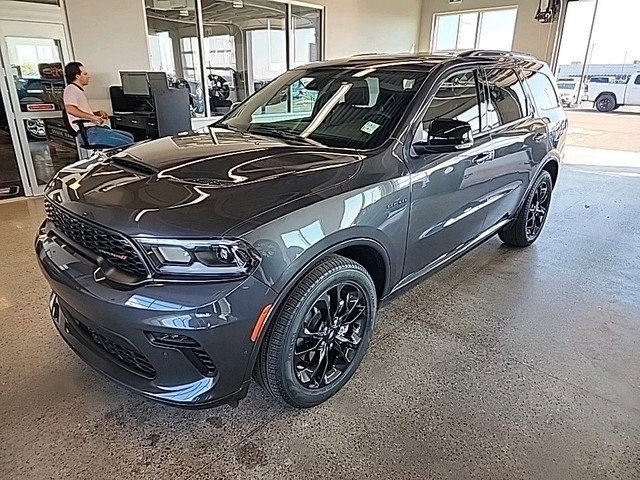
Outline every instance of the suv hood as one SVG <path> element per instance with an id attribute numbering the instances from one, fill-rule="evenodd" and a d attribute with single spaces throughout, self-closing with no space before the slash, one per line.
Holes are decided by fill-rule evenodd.
<path id="1" fill-rule="evenodd" d="M 360 167 L 360 155 L 323 147 L 298 145 L 260 136 L 211 128 L 209 133 L 169 137 L 134 145 L 112 156 L 101 155 L 94 159 L 78 162 L 59 171 L 45 191 L 48 199 L 83 217 L 129 235 L 151 235 L 165 237 L 204 237 L 221 236 L 230 229 L 258 215 L 341 184 L 353 176 Z"/>

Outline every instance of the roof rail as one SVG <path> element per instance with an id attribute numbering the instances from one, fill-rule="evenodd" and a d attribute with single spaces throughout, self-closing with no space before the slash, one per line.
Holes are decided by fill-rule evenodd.
<path id="1" fill-rule="evenodd" d="M 515 57 L 531 59 L 536 60 L 536 59 L 533 55 L 519 52 L 508 51 L 498 50 L 466 50 L 458 54 L 459 57 L 485 57 L 483 56 L 492 57 L 500 56 L 511 57 Z"/>

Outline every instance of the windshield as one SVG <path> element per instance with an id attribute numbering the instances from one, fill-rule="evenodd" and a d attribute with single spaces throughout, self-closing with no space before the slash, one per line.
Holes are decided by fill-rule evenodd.
<path id="1" fill-rule="evenodd" d="M 287 72 L 260 90 L 242 105 L 231 112 L 215 125 L 262 135 L 271 136 L 340 148 L 369 149 L 378 147 L 388 139 L 426 78 L 428 71 L 425 67 L 410 69 L 406 65 L 373 67 L 360 70 L 328 67 L 322 68 L 298 69 Z"/>

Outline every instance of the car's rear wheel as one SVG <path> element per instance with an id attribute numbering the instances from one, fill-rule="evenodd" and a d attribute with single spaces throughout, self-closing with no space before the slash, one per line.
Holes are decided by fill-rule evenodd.
<path id="1" fill-rule="evenodd" d="M 616 100 L 613 94 L 605 93 L 600 96 L 596 101 L 595 105 L 597 110 L 601 112 L 609 112 L 615 109 L 616 105 Z"/>
<path id="2" fill-rule="evenodd" d="M 539 236 L 546 221 L 550 205 L 553 186 L 553 182 L 550 174 L 544 169 L 537 179 L 525 202 L 521 208 L 515 220 L 497 233 L 500 239 L 507 245 L 519 247 L 525 247 L 531 245 Z"/>
<path id="3" fill-rule="evenodd" d="M 376 308 L 376 292 L 374 284 L 367 271 L 359 264 L 342 256 L 331 255 L 319 262 L 291 291 L 267 331 L 260 351 L 255 374 L 258 383 L 275 397 L 295 407 L 306 408 L 320 404 L 339 391 L 348 381 L 358 367 L 367 350 L 374 327 Z"/>

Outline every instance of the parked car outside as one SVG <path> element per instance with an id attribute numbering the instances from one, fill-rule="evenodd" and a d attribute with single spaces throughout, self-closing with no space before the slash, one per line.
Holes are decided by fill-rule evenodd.
<path id="1" fill-rule="evenodd" d="M 348 382 L 362 361 L 374 332 L 378 306 L 395 292 L 448 264 L 497 233 L 506 245 L 525 248 L 537 240 L 545 223 L 558 176 L 568 125 L 549 67 L 531 57 L 475 51 L 453 56 L 405 55 L 372 55 L 321 63 L 289 70 L 240 104 L 203 133 L 164 138 L 105 153 L 61 169 L 45 189 L 46 218 L 34 242 L 38 260 L 52 291 L 50 310 L 59 334 L 84 361 L 114 381 L 147 397 L 176 406 L 201 407 L 236 403 L 247 394 L 252 375 L 269 394 L 295 407 L 312 407 L 330 398 Z M 305 95 L 289 95 L 297 81 L 304 84 Z"/>
<path id="2" fill-rule="evenodd" d="M 585 82 L 580 86 L 580 78 L 559 78 L 557 81 L 557 85 L 562 105 L 569 108 L 577 105 L 584 99 L 588 98 L 586 92 L 587 88 Z M 580 87 L 580 93 L 578 92 Z"/>
<path id="3" fill-rule="evenodd" d="M 627 83 L 589 83 L 588 88 L 588 100 L 593 102 L 596 109 L 601 112 L 609 112 L 625 105 L 636 106 L 640 106 L 640 71 L 632 75 Z"/>

